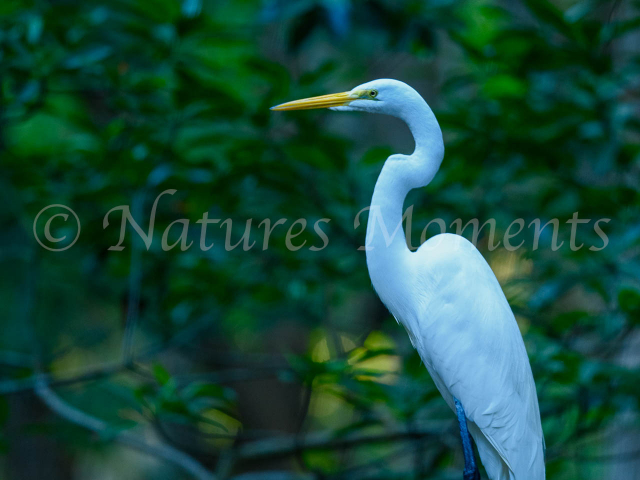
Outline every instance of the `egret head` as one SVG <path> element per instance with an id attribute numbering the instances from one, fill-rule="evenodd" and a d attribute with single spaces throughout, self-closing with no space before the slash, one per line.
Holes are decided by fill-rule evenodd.
<path id="1" fill-rule="evenodd" d="M 423 101 L 419 94 L 410 86 L 402 82 L 391 79 L 378 79 L 360 85 L 349 91 L 292 101 L 272 107 L 271 110 L 296 110 L 326 108 L 339 111 L 363 111 L 401 116 L 402 111 L 417 100 Z"/>
<path id="2" fill-rule="evenodd" d="M 409 126 L 415 141 L 415 150 L 411 157 L 415 157 L 419 164 L 429 165 L 428 170 L 417 166 L 414 170 L 405 168 L 407 180 L 406 184 L 413 188 L 427 184 L 435 174 L 444 156 L 444 145 L 441 130 L 433 113 L 423 98 L 411 87 L 403 82 L 391 79 L 378 79 L 360 85 L 347 92 L 332 94 L 292 101 L 272 107 L 272 110 L 296 110 L 326 108 L 339 111 L 361 111 L 391 115 L 400 118 Z M 420 155 L 426 155 L 430 158 L 428 162 L 420 161 Z"/>

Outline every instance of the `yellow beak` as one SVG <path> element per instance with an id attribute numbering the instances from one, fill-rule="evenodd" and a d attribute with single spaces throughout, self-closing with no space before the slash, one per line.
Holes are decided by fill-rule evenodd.
<path id="1" fill-rule="evenodd" d="M 334 107 L 347 105 L 352 101 L 357 99 L 357 97 L 352 96 L 350 92 L 341 92 L 343 93 L 338 93 L 314 97 L 297 100 L 285 103 L 272 107 L 271 110 L 285 111 L 292 110 L 296 110 L 313 109 Z"/>

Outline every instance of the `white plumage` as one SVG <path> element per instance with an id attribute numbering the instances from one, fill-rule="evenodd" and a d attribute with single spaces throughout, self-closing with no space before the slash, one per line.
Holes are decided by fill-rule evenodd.
<path id="1" fill-rule="evenodd" d="M 410 86 L 396 80 L 382 79 L 363 84 L 347 92 L 291 102 L 273 108 L 283 110 L 326 107 L 343 111 L 354 110 L 389 114 L 404 120 L 411 129 L 416 145 L 413 155 L 392 155 L 386 160 L 374 190 L 367 229 L 367 263 L 373 286 L 383 302 L 399 322 L 403 324 L 440 392 L 449 406 L 455 411 L 454 396 L 462 404 L 483 465 L 492 480 L 541 480 L 545 478 L 544 443 L 535 385 L 524 344 L 514 316 L 495 276 L 478 250 L 463 237 L 446 233 L 432 237 L 415 252 L 409 251 L 401 226 L 404 200 L 409 190 L 427 185 L 437 172 L 444 155 L 444 146 L 440 128 L 434 115 L 424 99 Z"/>

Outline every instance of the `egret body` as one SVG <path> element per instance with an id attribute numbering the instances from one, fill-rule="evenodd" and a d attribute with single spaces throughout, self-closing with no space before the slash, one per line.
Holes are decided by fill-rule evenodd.
<path id="1" fill-rule="evenodd" d="M 383 234 L 383 225 L 389 233 L 401 226 L 404 200 L 409 190 L 425 186 L 433 179 L 444 157 L 444 143 L 439 125 L 430 107 L 414 89 L 402 82 L 389 79 L 381 79 L 363 84 L 347 92 L 294 101 L 273 107 L 274 110 L 294 110 L 314 108 L 328 108 L 341 111 L 361 111 L 388 114 L 400 118 L 409 126 L 415 141 L 415 151 L 410 155 L 392 155 L 386 160 L 374 189 L 366 235 L 366 254 L 368 270 L 375 290 L 397 321 L 403 325 L 445 401 L 458 416 L 465 454 L 465 478 L 479 478 L 466 428 L 475 441 L 480 458 L 491 480 L 541 480 L 545 478 L 544 443 L 535 384 L 523 340 L 516 321 L 504 294 L 492 270 L 474 245 L 459 235 L 441 234 L 430 238 L 415 253 L 408 249 L 402 227 L 392 236 Z"/>

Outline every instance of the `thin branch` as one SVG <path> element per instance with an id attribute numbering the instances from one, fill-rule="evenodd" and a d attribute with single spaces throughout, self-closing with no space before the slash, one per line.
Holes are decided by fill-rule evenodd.
<path id="1" fill-rule="evenodd" d="M 33 366 L 33 358 L 29 355 L 27 355 L 19 352 L 4 350 L 0 352 L 0 364 L 6 366 L 18 368 L 29 368 Z"/>
<path id="2" fill-rule="evenodd" d="M 137 362 L 150 358 L 163 351 L 188 342 L 210 324 L 210 317 L 206 316 L 183 331 L 177 334 L 166 342 L 153 345 L 129 360 L 104 364 L 61 378 L 56 378 L 50 374 L 40 373 L 21 379 L 0 381 L 0 395 L 4 395 L 29 391 L 35 388 L 37 380 L 41 380 L 51 387 L 57 387 L 98 380 L 128 370 L 134 370 Z"/>
<path id="3" fill-rule="evenodd" d="M 113 375 L 130 368 L 132 365 L 118 362 L 117 363 L 102 365 L 82 372 L 76 375 L 70 376 L 66 378 L 55 378 L 51 375 L 42 373 L 33 375 L 27 378 L 12 380 L 7 380 L 0 382 L 0 395 L 18 393 L 32 390 L 36 388 L 39 382 L 49 386 L 57 387 L 97 380 Z"/>
<path id="4" fill-rule="evenodd" d="M 236 457 L 242 459 L 253 459 L 267 457 L 276 457 L 287 456 L 305 450 L 333 450 L 365 444 L 391 442 L 391 441 L 429 438 L 443 438 L 443 432 L 435 429 L 408 430 L 403 428 L 398 430 L 385 432 L 378 434 L 366 434 L 360 433 L 335 436 L 335 432 L 324 432 L 310 433 L 304 436 L 281 436 L 263 440 L 259 440 L 247 443 L 239 447 L 236 452 Z"/>
<path id="5" fill-rule="evenodd" d="M 301 406 L 296 423 L 295 432 L 299 435 L 301 434 L 309 411 L 313 389 L 312 387 L 314 379 L 313 377 L 307 381 L 309 382 L 302 385 L 303 393 L 302 405 Z M 302 453 L 303 452 L 299 451 L 296 454 L 296 459 L 298 463 L 303 470 L 308 469 Z"/>
<path id="6" fill-rule="evenodd" d="M 26 378 L 0 381 L 0 395 L 12 394 L 29 391 L 35 388 L 36 384 L 39 380 L 53 387 L 59 387 L 98 380 L 126 371 L 141 373 L 136 364 L 140 357 L 130 362 L 117 362 L 98 366 L 75 374 L 60 378 L 56 378 L 50 374 L 35 374 Z M 262 369 L 245 367 L 233 369 L 221 372 L 215 372 L 182 377 L 176 376 L 180 383 L 192 381 L 207 381 L 222 384 L 229 384 L 273 377 L 277 375 L 278 369 L 268 366 Z"/>
<path id="7" fill-rule="evenodd" d="M 387 454 L 367 460 L 363 463 L 356 464 L 343 469 L 338 473 L 327 478 L 332 479 L 341 479 L 348 478 L 351 480 L 361 478 L 371 478 L 371 474 L 367 475 L 366 471 L 374 471 L 380 468 L 388 467 L 391 462 L 398 461 L 404 457 L 414 453 L 412 448 L 408 448 L 404 445 Z M 427 477 L 419 477 L 423 479 Z"/>
<path id="8" fill-rule="evenodd" d="M 33 387 L 34 392 L 48 408 L 68 421 L 100 435 L 109 436 L 115 441 L 148 454 L 161 458 L 178 466 L 190 473 L 199 480 L 217 480 L 217 477 L 196 460 L 185 453 L 168 445 L 160 444 L 149 444 L 141 437 L 128 431 L 114 431 L 109 424 L 70 405 L 63 400 L 51 389 L 46 380 L 47 376 L 43 374 L 41 360 L 41 351 L 40 346 L 33 323 L 30 307 L 33 303 L 33 282 L 35 265 L 32 260 L 25 285 L 25 300 L 28 300 L 24 315 L 25 319 L 24 324 L 28 335 L 32 340 L 34 350 L 33 363 L 35 383 Z M 104 374 L 110 369 L 104 368 L 99 373 Z"/>
<path id="9" fill-rule="evenodd" d="M 196 460 L 183 452 L 165 444 L 152 444 L 148 443 L 138 436 L 128 431 L 120 431 L 112 435 L 113 440 L 147 454 L 163 459 L 180 467 L 199 480 L 216 480 L 215 476 Z M 114 433 L 107 423 L 84 412 L 70 405 L 61 399 L 47 384 L 43 379 L 39 378 L 36 383 L 34 391 L 39 398 L 53 411 L 68 421 L 100 435 L 108 435 Z"/>
<path id="10" fill-rule="evenodd" d="M 122 355 L 125 362 L 130 361 L 132 357 L 133 343 L 136 328 L 139 316 L 141 283 L 142 276 L 140 239 L 133 239 L 131 246 L 131 254 L 129 284 L 129 292 L 127 304 L 127 313 L 122 346 Z M 132 207 L 134 218 L 140 218 L 142 213 L 142 208 L 144 199 L 144 195 L 142 191 L 138 191 L 134 194 Z"/>

